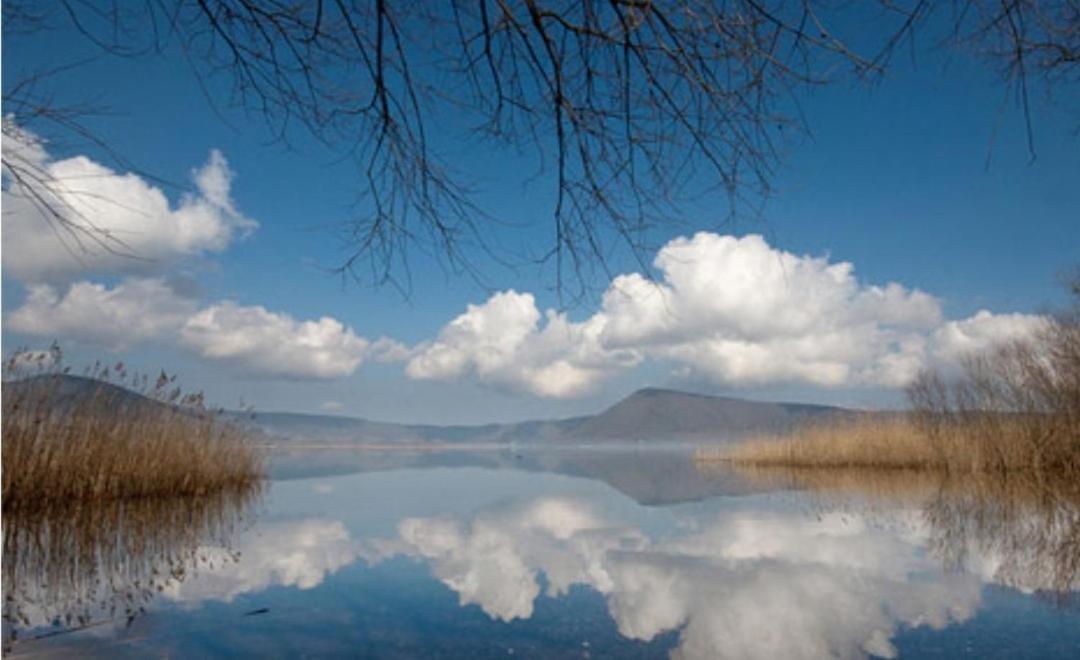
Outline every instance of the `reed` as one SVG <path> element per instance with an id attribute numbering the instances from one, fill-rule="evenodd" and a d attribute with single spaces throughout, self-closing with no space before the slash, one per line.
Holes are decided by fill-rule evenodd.
<path id="1" fill-rule="evenodd" d="M 1076 301 L 1073 310 L 1046 318 L 1042 328 L 1024 340 L 1011 341 L 965 357 L 959 374 L 949 378 L 936 371 L 924 371 L 907 390 L 910 412 L 889 414 L 858 414 L 800 426 L 787 435 L 752 438 L 734 447 L 703 449 L 695 456 L 699 462 L 728 461 L 736 464 L 796 468 L 874 468 L 936 470 L 960 473 L 1003 473 L 1022 472 L 1080 476 L 1080 276 L 1072 286 Z"/>
<path id="2" fill-rule="evenodd" d="M 694 457 L 703 462 L 720 460 L 734 463 L 770 467 L 848 468 L 859 467 L 907 469 L 922 469 L 943 467 L 939 453 L 935 452 L 919 429 L 905 416 L 878 417 L 872 416 L 852 416 L 803 425 L 789 434 L 762 436 L 749 439 L 731 447 L 701 448 Z"/>
<path id="3" fill-rule="evenodd" d="M 1046 432 L 1053 422 L 1000 414 L 987 413 L 980 416 L 966 415 L 937 423 L 931 431 L 914 415 L 864 416 L 841 418 L 800 427 L 788 434 L 752 438 L 731 447 L 701 448 L 694 456 L 700 462 L 723 461 L 741 465 L 823 469 L 867 468 L 905 470 L 935 470 L 959 473 L 988 473 L 1029 472 L 1080 475 L 1080 439 L 1063 426 L 1056 432 Z"/>
<path id="4" fill-rule="evenodd" d="M 152 382 L 145 377 L 129 376 L 121 364 L 111 368 L 98 365 L 84 378 L 74 378 L 58 368 L 58 348 L 53 357 L 39 359 L 38 372 L 28 376 L 18 357 L 8 363 L 7 375 L 22 375 L 19 379 L 6 379 L 3 390 L 2 491 L 4 513 L 78 503 L 148 497 L 201 496 L 228 489 L 244 489 L 262 480 L 265 457 L 242 428 L 203 406 L 201 394 L 184 395 L 165 374 Z"/>

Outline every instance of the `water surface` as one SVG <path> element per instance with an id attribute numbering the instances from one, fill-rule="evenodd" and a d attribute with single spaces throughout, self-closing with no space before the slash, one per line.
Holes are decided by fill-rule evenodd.
<path id="1" fill-rule="evenodd" d="M 403 453 L 325 452 L 277 456 L 273 480 L 258 498 L 168 511 L 117 511 L 81 523 L 94 531 L 79 542 L 56 531 L 80 526 L 5 521 L 5 637 L 12 655 L 167 656 L 572 657 L 795 658 L 846 657 L 1080 657 L 1080 568 L 1080 507 L 1053 489 L 1008 486 L 976 488 L 925 478 L 859 482 L 697 469 L 687 451 L 595 450 L 591 451 Z"/>

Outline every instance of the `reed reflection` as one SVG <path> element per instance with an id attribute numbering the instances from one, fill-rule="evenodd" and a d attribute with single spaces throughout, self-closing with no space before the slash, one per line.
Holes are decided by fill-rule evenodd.
<path id="1" fill-rule="evenodd" d="M 926 530 L 928 551 L 948 570 L 976 573 L 986 581 L 1027 592 L 1033 592 L 1062 604 L 1074 601 L 1080 590 L 1080 484 L 1072 480 L 1013 474 L 1007 477 L 962 475 L 902 470 L 825 470 L 781 468 L 737 469 L 747 477 L 774 486 L 815 492 L 824 508 L 834 509 L 842 504 L 889 515 L 899 505 L 915 508 Z"/>
<path id="2" fill-rule="evenodd" d="M 200 549 L 211 545 L 229 548 L 236 529 L 248 520 L 261 494 L 261 487 L 255 486 L 239 490 L 227 490 L 211 496 L 180 498 L 145 498 L 88 504 L 72 502 L 70 506 L 31 511 L 5 511 L 3 523 L 3 639 L 5 652 L 24 640 L 108 624 L 129 625 L 159 592 L 175 587 L 200 571 L 240 560 L 237 552 L 207 554 Z"/>

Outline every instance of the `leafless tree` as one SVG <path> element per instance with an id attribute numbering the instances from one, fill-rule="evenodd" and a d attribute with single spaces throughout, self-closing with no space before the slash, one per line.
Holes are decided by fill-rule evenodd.
<path id="1" fill-rule="evenodd" d="M 1038 470 L 1047 465 L 1076 470 L 1080 465 L 1080 295 L 1079 274 L 1068 284 L 1073 296 L 1071 308 L 1046 316 L 1029 336 L 1000 344 L 964 356 L 959 376 L 948 379 L 935 369 L 925 371 L 907 388 L 908 398 L 921 430 L 935 442 L 935 448 L 945 451 L 948 442 L 965 448 L 980 447 L 996 454 L 995 459 L 1000 466 L 1022 463 Z"/>
<path id="2" fill-rule="evenodd" d="M 798 108 L 799 91 L 850 74 L 863 78 L 881 75 L 897 48 L 916 41 L 929 24 L 948 28 L 926 37 L 932 46 L 959 45 L 990 57 L 1022 105 L 1030 136 L 1029 81 L 1035 76 L 1057 85 L 1075 83 L 1080 75 L 1080 4 L 1075 0 L 890 0 L 846 4 L 801 0 L 309 0 L 61 0 L 47 16 L 12 1 L 4 4 L 5 30 L 40 30 L 65 21 L 106 54 L 133 57 L 179 45 L 216 105 L 237 105 L 259 116 L 283 142 L 301 130 L 356 160 L 361 211 L 345 226 L 350 252 L 340 271 L 385 282 L 407 271 L 408 246 L 427 246 L 454 268 L 471 269 L 470 250 L 490 249 L 485 232 L 495 220 L 480 208 L 469 180 L 454 169 L 433 132 L 446 127 L 531 155 L 553 181 L 552 243 L 538 259 L 553 263 L 560 292 L 566 276 L 581 284 L 594 267 L 603 269 L 619 243 L 641 259 L 649 252 L 649 228 L 678 222 L 682 202 L 699 194 L 722 191 L 730 217 L 759 207 L 790 137 L 805 129 Z M 19 89 L 4 90 L 9 108 Z"/>

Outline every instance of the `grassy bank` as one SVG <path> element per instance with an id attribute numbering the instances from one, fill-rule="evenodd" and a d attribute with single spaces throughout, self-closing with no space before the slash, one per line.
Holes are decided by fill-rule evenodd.
<path id="1" fill-rule="evenodd" d="M 696 459 L 703 462 L 720 461 L 765 467 L 832 469 L 861 468 L 911 470 L 934 470 L 959 473 L 1044 472 L 1080 475 L 1080 437 L 1072 434 L 1067 425 L 998 413 L 958 416 L 928 424 L 918 414 L 904 414 L 842 418 L 803 426 L 786 435 L 764 436 L 747 440 L 729 448 L 698 449 Z"/>
<path id="2" fill-rule="evenodd" d="M 94 379 L 77 379 L 55 372 L 5 382 L 3 399 L 2 492 L 4 512 L 73 503 L 148 497 L 198 496 L 230 489 L 246 489 L 261 480 L 264 469 L 262 452 L 252 444 L 244 431 L 201 405 L 201 396 L 184 396 L 167 377 L 159 378 L 154 384 L 101 368 L 93 376 L 111 376 L 124 384 L 143 383 L 138 393 Z"/>
<path id="3" fill-rule="evenodd" d="M 941 454 L 935 451 L 911 421 L 903 417 L 876 418 L 867 416 L 838 419 L 805 425 L 786 435 L 768 435 L 751 438 L 732 447 L 703 448 L 697 451 L 696 458 L 701 461 L 725 461 L 737 464 L 776 467 L 848 468 L 853 467 L 915 469 L 946 467 Z"/>
<path id="4" fill-rule="evenodd" d="M 1080 476 L 1080 276 L 1072 285 L 1074 309 L 1045 319 L 1041 327 L 1026 338 L 1000 344 L 964 357 L 959 372 L 949 375 L 926 370 L 907 388 L 910 412 L 890 415 L 853 415 L 797 428 L 788 435 L 751 439 L 733 448 L 701 450 L 696 458 L 704 462 L 719 460 L 745 465 L 802 468 L 879 468 L 933 470 L 962 473 L 1024 472 Z"/>

